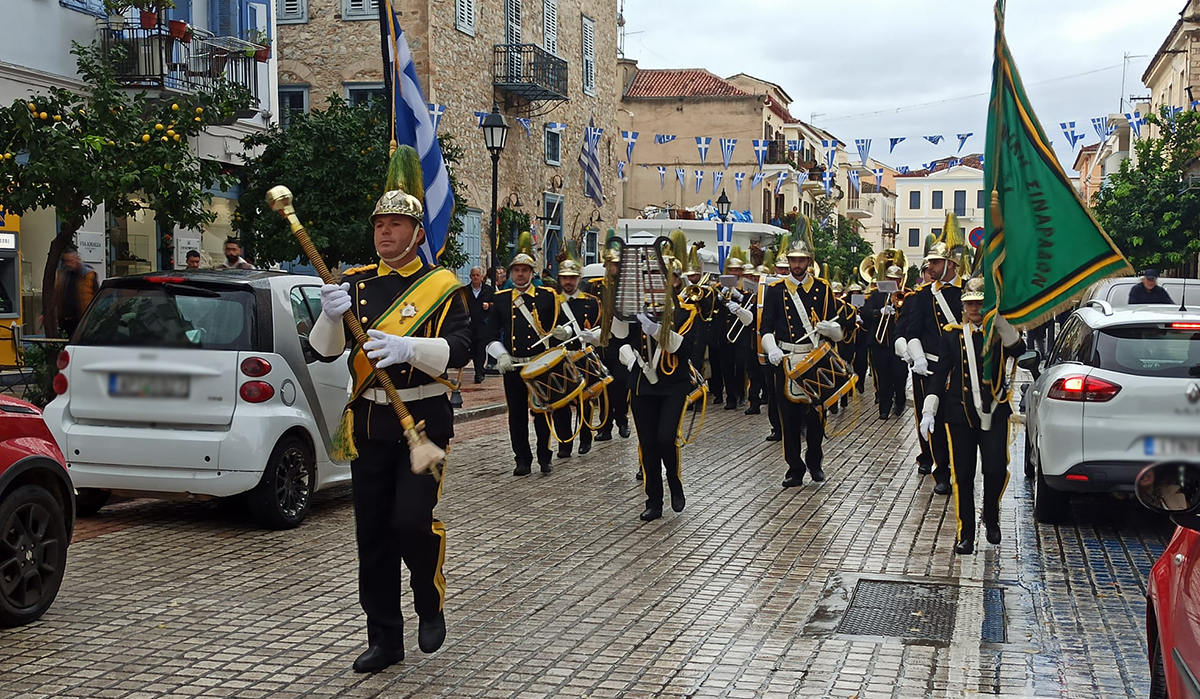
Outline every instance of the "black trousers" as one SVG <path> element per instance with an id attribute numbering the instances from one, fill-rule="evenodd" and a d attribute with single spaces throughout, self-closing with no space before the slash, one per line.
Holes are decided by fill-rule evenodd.
<path id="1" fill-rule="evenodd" d="M 682 495 L 680 451 L 677 441 L 686 398 L 686 386 L 681 386 L 678 390 L 668 395 L 633 395 L 630 401 L 637 433 L 639 460 L 642 472 L 647 508 L 663 508 L 663 469 L 672 495 Z"/>
<path id="2" fill-rule="evenodd" d="M 866 382 L 865 384 L 869 360 L 869 348 L 867 344 L 859 343 L 854 346 L 854 359 L 852 365 L 857 378 L 857 392 L 861 393 L 865 390 Z M 865 330 L 859 330 L 861 334 Z"/>
<path id="3" fill-rule="evenodd" d="M 609 403 L 609 411 L 607 419 L 599 431 L 604 434 L 611 433 L 614 424 L 618 426 L 627 424 L 629 408 L 629 372 L 619 359 L 619 346 L 614 344 L 604 349 L 603 362 L 614 380 L 607 386 L 606 390 Z"/>
<path id="4" fill-rule="evenodd" d="M 904 405 L 906 398 L 906 388 L 908 372 L 907 364 L 895 355 L 893 348 L 873 344 L 871 348 L 871 360 L 875 381 L 880 415 L 888 416 L 895 407 Z"/>
<path id="5" fill-rule="evenodd" d="M 472 341 L 472 354 L 474 373 L 476 379 L 483 379 L 485 375 L 484 370 L 487 362 L 486 347 L 488 343 L 487 339 L 476 336 Z"/>
<path id="6" fill-rule="evenodd" d="M 592 444 L 592 433 L 584 421 L 584 415 L 580 414 L 579 404 L 574 402 L 571 406 L 553 412 L 554 433 L 559 451 L 565 454 L 571 454 L 575 436 L 575 415 L 579 420 L 578 426 L 579 430 L 578 436 L 581 445 Z M 590 400 L 585 406 L 584 410 L 590 411 L 592 403 Z"/>
<path id="7" fill-rule="evenodd" d="M 820 410 L 807 403 L 795 403 L 787 399 L 785 391 L 785 377 L 782 367 L 773 367 L 775 389 L 780 420 L 783 454 L 788 467 L 787 477 L 802 476 L 806 470 L 813 471 L 821 467 L 823 455 L 824 426 Z M 802 441 L 807 446 L 802 458 L 801 454 Z"/>
<path id="8" fill-rule="evenodd" d="M 723 398 L 725 384 L 720 346 L 724 342 L 724 338 L 719 338 L 717 325 L 710 322 L 706 329 L 707 331 L 706 344 L 710 375 L 708 381 L 710 392 L 716 400 Z"/>
<path id="9" fill-rule="evenodd" d="M 767 409 L 768 418 L 772 431 L 779 432 L 780 428 L 779 399 L 787 400 L 777 390 L 775 383 L 775 375 L 776 367 L 769 364 L 764 364 L 759 366 L 763 379 L 763 393 Z"/>
<path id="10" fill-rule="evenodd" d="M 368 644 L 397 649 L 403 648 L 403 614 L 401 602 L 401 561 L 409 570 L 415 610 L 420 618 L 431 618 L 441 612 L 446 587 L 441 567 L 445 558 L 446 526 L 432 516 L 440 494 L 440 483 L 432 475 L 412 473 L 408 450 L 403 440 L 370 440 L 359 437 L 355 441 L 360 456 L 351 465 L 359 570 L 360 605 L 367 616 Z M 449 440 L 435 440 L 444 449 Z"/>
<path id="11" fill-rule="evenodd" d="M 746 399 L 753 405 L 760 405 L 766 401 L 766 390 L 765 385 L 768 381 L 765 372 L 765 366 L 758 363 L 757 354 L 753 351 L 743 357 L 743 362 L 749 385 Z M 744 332 L 750 332 L 747 328 Z"/>
<path id="12" fill-rule="evenodd" d="M 913 390 L 914 406 L 914 415 L 920 450 L 917 457 L 918 464 L 924 466 L 932 466 L 934 461 L 930 444 L 921 431 L 919 424 L 921 420 L 923 406 L 926 394 L 924 379 L 926 378 L 913 373 L 907 367 L 907 362 L 905 362 L 906 370 L 911 374 Z"/>
<path id="13" fill-rule="evenodd" d="M 928 441 L 921 441 L 922 450 L 918 457 L 918 463 L 925 464 L 932 462 L 933 466 L 932 474 L 936 482 L 943 482 L 947 483 L 951 481 L 950 458 L 949 447 L 943 423 L 939 420 L 936 427 Z M 923 405 L 932 376 L 921 376 L 913 374 L 914 386 L 915 411 L 918 430 L 918 438 L 921 439 L 919 424 L 921 418 Z"/>
<path id="14" fill-rule="evenodd" d="M 517 465 L 532 465 L 533 460 L 528 437 L 529 418 L 533 418 L 536 438 L 537 460 L 540 465 L 549 464 L 553 456 L 550 444 L 550 428 L 544 415 L 534 413 L 529 409 L 527 387 L 520 377 L 520 371 L 513 370 L 503 373 L 503 382 L 508 414 L 510 441 Z"/>
<path id="15" fill-rule="evenodd" d="M 725 399 L 727 404 L 737 404 L 744 400 L 746 368 L 743 359 L 743 352 L 739 346 L 729 342 L 722 335 L 719 339 L 719 350 Z M 744 328 L 742 332 L 750 332 Z"/>
<path id="16" fill-rule="evenodd" d="M 945 433 L 949 443 L 958 529 L 958 541 L 974 541 L 976 524 L 974 500 L 974 485 L 978 463 L 983 474 L 983 505 L 982 518 L 985 523 L 999 524 L 999 504 L 1008 480 L 1008 426 L 1007 415 L 996 415 L 993 424 L 993 429 L 987 431 L 967 425 L 950 423 L 945 425 Z"/>

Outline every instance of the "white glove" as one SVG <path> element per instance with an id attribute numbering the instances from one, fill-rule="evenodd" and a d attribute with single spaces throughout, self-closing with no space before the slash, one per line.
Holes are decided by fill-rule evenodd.
<path id="1" fill-rule="evenodd" d="M 994 321 L 994 327 L 999 336 L 1004 347 L 1010 347 L 1018 342 L 1020 338 L 1019 334 L 1015 328 L 1001 315 L 998 312 Z"/>
<path id="2" fill-rule="evenodd" d="M 844 334 L 842 328 L 836 321 L 828 320 L 822 320 L 817 323 L 815 327 L 816 331 L 830 340 L 834 342 L 840 342 L 843 338 Z"/>
<path id="3" fill-rule="evenodd" d="M 763 335 L 761 341 L 763 348 L 767 353 L 767 359 L 772 365 L 777 366 L 783 361 L 784 353 L 778 346 L 773 333 L 768 333 Z"/>
<path id="4" fill-rule="evenodd" d="M 737 313 L 737 311 L 741 309 L 741 305 L 735 301 L 731 301 L 726 304 L 727 309 L 732 313 Z"/>
<path id="5" fill-rule="evenodd" d="M 860 314 L 856 316 L 856 323 L 860 325 L 864 322 Z"/>
<path id="6" fill-rule="evenodd" d="M 661 325 L 649 319 L 649 317 L 644 313 L 637 314 L 637 318 L 640 322 L 644 334 L 651 337 L 656 337 L 661 329 Z"/>
<path id="7" fill-rule="evenodd" d="M 919 427 L 920 433 L 928 440 L 935 429 L 936 423 L 936 419 L 934 415 L 926 413 L 922 415 Z"/>
<path id="8" fill-rule="evenodd" d="M 632 370 L 637 362 L 637 353 L 628 345 L 622 345 L 619 350 L 619 358 L 621 362 L 627 369 Z"/>
<path id="9" fill-rule="evenodd" d="M 395 364 L 409 363 L 414 355 L 413 343 L 412 338 L 393 335 L 374 329 L 367 329 L 367 335 L 371 338 L 363 344 L 363 349 L 367 351 L 368 358 L 376 361 L 375 368 L 382 369 Z"/>
<path id="10" fill-rule="evenodd" d="M 512 356 L 506 352 L 497 357 L 495 362 L 498 370 L 505 373 L 515 369 Z"/>
<path id="11" fill-rule="evenodd" d="M 744 298 L 744 295 L 739 291 L 735 289 L 732 289 L 730 294 L 732 299 L 737 302 L 741 302 Z"/>
<path id="12" fill-rule="evenodd" d="M 326 284 L 322 286 L 320 290 L 322 314 L 327 316 L 332 320 L 340 322 L 344 313 L 352 308 L 352 300 L 349 294 L 350 285 L 347 281 L 339 285 Z"/>
<path id="13" fill-rule="evenodd" d="M 895 308 L 891 306 L 885 306 L 881 308 L 880 313 L 885 316 L 890 316 L 895 314 L 896 312 Z"/>
<path id="14" fill-rule="evenodd" d="M 911 359 L 911 369 L 913 373 L 923 376 L 929 376 L 932 372 L 930 371 L 927 358 L 922 355 Z"/>
<path id="15" fill-rule="evenodd" d="M 554 327 L 551 333 L 554 338 L 561 341 L 564 341 L 572 337 L 575 334 L 570 326 L 560 325 Z"/>
<path id="16" fill-rule="evenodd" d="M 919 426 L 919 430 L 927 439 L 934 431 L 936 424 L 936 415 L 938 411 L 940 403 L 939 397 L 935 394 L 931 394 L 926 396 L 922 406 L 922 417 Z"/>
<path id="17" fill-rule="evenodd" d="M 601 332 L 599 328 L 593 329 L 581 329 L 579 333 L 579 338 L 585 342 L 592 345 L 597 345 L 599 344 Z"/>

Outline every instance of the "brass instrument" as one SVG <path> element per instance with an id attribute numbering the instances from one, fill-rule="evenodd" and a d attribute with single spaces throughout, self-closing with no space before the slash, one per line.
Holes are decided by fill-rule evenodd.
<path id="1" fill-rule="evenodd" d="M 900 277 L 897 281 L 898 287 L 897 291 L 888 295 L 888 300 L 885 307 L 891 307 L 899 311 L 903 304 L 903 293 L 908 263 L 907 255 L 901 250 L 892 248 L 884 250 L 873 256 L 868 255 L 860 262 L 859 269 L 860 276 L 867 283 L 877 283 L 885 278 L 887 270 L 893 266 L 899 267 L 902 272 Z M 875 334 L 876 343 L 881 344 L 885 343 L 892 315 L 884 315 L 881 319 Z"/>
<path id="2" fill-rule="evenodd" d="M 614 317 L 626 322 L 636 322 L 638 313 L 643 313 L 663 326 L 658 341 L 664 344 L 670 336 L 676 301 L 669 264 L 663 259 L 671 248 L 671 240 L 661 236 L 651 245 L 637 245 L 627 244 L 620 238 L 610 238 L 606 246 L 612 250 L 612 263 L 615 268 L 612 285 L 613 291 L 605 294 L 603 316 L 607 325 Z M 611 326 L 606 325 L 603 333 L 607 335 Z"/>
<path id="3" fill-rule="evenodd" d="M 726 340 L 734 345 L 740 337 L 742 331 L 745 326 L 735 317 L 734 321 L 727 332 Z M 723 302 L 727 303 L 733 300 L 734 287 L 726 287 L 722 286 L 718 292 Z M 743 301 L 748 297 L 753 295 L 755 291 L 747 290 L 737 290 L 743 295 Z"/>

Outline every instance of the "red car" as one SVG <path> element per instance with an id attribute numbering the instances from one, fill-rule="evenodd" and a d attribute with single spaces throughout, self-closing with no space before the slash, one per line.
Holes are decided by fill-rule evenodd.
<path id="1" fill-rule="evenodd" d="M 41 617 L 54 601 L 63 578 L 75 514 L 74 491 L 60 451 L 36 407 L 11 397 L 0 395 L 0 627 L 9 627 L 29 623 Z"/>
<path id="2" fill-rule="evenodd" d="M 1200 603 L 1200 515 L 1194 514 L 1200 507 L 1200 463 L 1169 461 L 1149 466 L 1139 473 L 1136 485 L 1137 498 L 1149 509 L 1168 516 L 1178 526 L 1168 546 L 1152 567 L 1147 594 L 1147 636 L 1151 674 L 1151 697 L 1158 699 L 1200 698 Z"/>

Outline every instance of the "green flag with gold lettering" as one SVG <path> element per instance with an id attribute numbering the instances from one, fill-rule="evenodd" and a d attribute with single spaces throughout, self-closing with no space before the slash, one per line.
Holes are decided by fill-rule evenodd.
<path id="1" fill-rule="evenodd" d="M 1131 270 L 1127 261 L 1088 210 L 1060 164 L 1031 107 L 1004 37 L 1004 0 L 997 0 L 995 8 L 996 28 L 993 79 L 989 111 L 985 157 L 985 184 L 991 195 L 991 214 L 986 217 L 983 256 L 985 329 L 989 339 L 988 376 L 999 344 L 992 342 L 992 322 L 997 312 L 1018 328 L 1034 328 L 1052 317 L 1096 280 Z"/>

